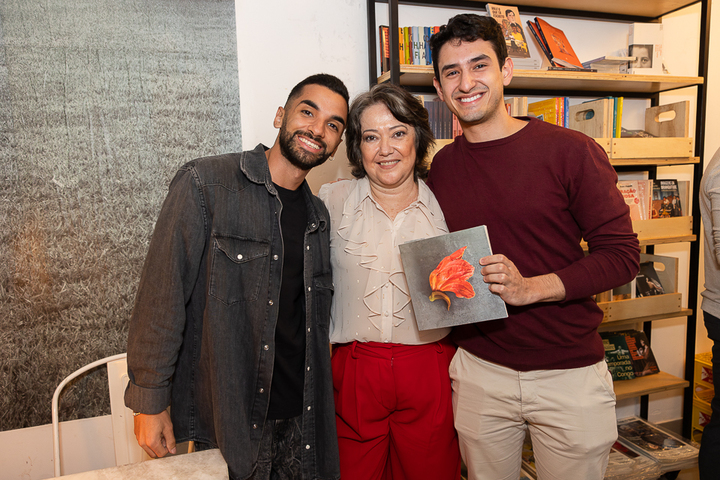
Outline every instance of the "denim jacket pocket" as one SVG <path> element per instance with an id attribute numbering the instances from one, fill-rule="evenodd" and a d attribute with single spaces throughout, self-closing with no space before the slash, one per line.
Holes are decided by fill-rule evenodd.
<path id="1" fill-rule="evenodd" d="M 212 248 L 212 262 L 209 294 L 213 297 L 228 305 L 239 302 L 254 301 L 258 299 L 260 286 L 268 283 L 268 264 L 270 245 L 269 241 L 256 240 L 238 237 L 216 235 L 213 239 Z"/>
<path id="2" fill-rule="evenodd" d="M 332 296 L 334 292 L 334 286 L 332 280 L 332 274 L 328 272 L 313 276 L 314 295 L 313 299 L 316 313 L 316 323 L 326 331 L 329 329 L 329 324 L 330 312 L 332 300 Z"/>

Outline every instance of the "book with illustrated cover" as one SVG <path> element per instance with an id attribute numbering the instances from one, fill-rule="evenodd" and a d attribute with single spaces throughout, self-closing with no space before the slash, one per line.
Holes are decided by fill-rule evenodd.
<path id="1" fill-rule="evenodd" d="M 650 261 L 640 263 L 640 268 L 636 278 L 637 297 L 644 297 L 664 294 L 665 291 L 656 271 L 654 266 L 654 262 Z"/>
<path id="2" fill-rule="evenodd" d="M 655 180 L 653 184 L 652 218 L 667 218 L 680 216 L 684 215 L 681 201 L 679 185 L 677 179 L 662 179 L 660 180 Z"/>
<path id="3" fill-rule="evenodd" d="M 538 32 L 551 56 L 552 62 L 564 67 L 584 69 L 584 67 L 575 53 L 569 41 L 562 30 L 552 26 L 543 19 L 536 17 L 535 20 Z"/>
<path id="4" fill-rule="evenodd" d="M 650 347 L 650 343 L 645 333 L 641 331 L 634 330 L 624 331 L 626 343 L 632 359 L 635 376 L 640 377 L 659 373 L 659 369 L 653 353 Z"/>
<path id="5" fill-rule="evenodd" d="M 496 20 L 501 25 L 507 48 L 508 56 L 512 58 L 530 58 L 531 56 L 528 46 L 528 44 L 517 7 L 488 3 L 486 7 L 488 14 Z"/>
<path id="6" fill-rule="evenodd" d="M 399 245 L 400 254 L 416 319 L 419 330 L 424 330 L 505 318 L 508 316 L 505 303 L 499 296 L 491 293 L 480 272 L 479 259 L 492 254 L 487 228 L 482 226 L 472 228 L 426 239 L 415 240 Z"/>
<path id="7" fill-rule="evenodd" d="M 613 381 L 628 380 L 635 378 L 634 368 L 631 355 L 624 334 L 613 332 L 602 332 L 601 335 L 605 350 L 605 360 L 612 377 Z"/>
<path id="8" fill-rule="evenodd" d="M 659 369 L 648 340 L 644 332 L 635 330 L 626 330 L 617 332 L 601 332 L 601 336 L 605 349 L 605 359 L 614 381 L 626 380 L 659 373 Z"/>
<path id="9" fill-rule="evenodd" d="M 617 425 L 618 431 L 618 441 L 627 448 L 635 452 L 653 459 L 658 463 L 662 474 L 671 471 L 678 471 L 695 465 L 697 461 L 698 449 L 678 436 L 638 417 L 629 417 L 618 421 Z"/>

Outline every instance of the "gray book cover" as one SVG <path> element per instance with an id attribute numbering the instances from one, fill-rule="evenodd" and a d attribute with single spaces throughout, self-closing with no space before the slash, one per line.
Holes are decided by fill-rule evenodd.
<path id="1" fill-rule="evenodd" d="M 479 259 L 492 254 L 486 226 L 485 225 L 431 238 L 412 241 L 399 245 L 402 261 L 419 330 L 425 330 L 466 324 L 508 317 L 505 303 L 499 296 L 491 293 L 480 272 Z"/>

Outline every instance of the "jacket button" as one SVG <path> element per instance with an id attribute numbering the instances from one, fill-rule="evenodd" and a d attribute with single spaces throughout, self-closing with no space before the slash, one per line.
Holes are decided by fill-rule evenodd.
<path id="1" fill-rule="evenodd" d="M 269 299 L 268 304 L 272 306 L 274 304 L 272 300 L 270 300 Z"/>
<path id="2" fill-rule="evenodd" d="M 309 250 L 310 248 L 309 244 L 307 247 L 306 245 L 306 250 Z"/>
<path id="3" fill-rule="evenodd" d="M 308 287 L 308 291 L 311 291 L 311 287 Z"/>
<path id="4" fill-rule="evenodd" d="M 264 345 L 263 349 L 266 351 L 269 350 L 269 345 Z"/>
<path id="5" fill-rule="evenodd" d="M 259 390 L 259 393 L 262 393 L 260 394 L 264 393 L 264 388 L 261 387 Z"/>
<path id="6" fill-rule="evenodd" d="M 273 257 L 274 260 L 278 260 L 279 257 L 276 253 Z"/>
<path id="7" fill-rule="evenodd" d="M 238 254 L 237 257 L 238 260 L 242 260 L 243 256 L 242 254 Z"/>
<path id="8" fill-rule="evenodd" d="M 311 448 L 310 445 L 306 445 L 306 450 L 309 450 Z"/>
<path id="9" fill-rule="evenodd" d="M 252 427 L 253 429 L 257 429 L 258 427 L 258 425 L 257 424 L 253 424 Z"/>

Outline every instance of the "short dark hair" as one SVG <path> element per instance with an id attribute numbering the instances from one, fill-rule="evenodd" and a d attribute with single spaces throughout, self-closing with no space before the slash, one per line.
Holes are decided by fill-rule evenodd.
<path id="1" fill-rule="evenodd" d="M 499 61 L 500 69 L 504 64 L 507 56 L 507 49 L 501 25 L 493 17 L 474 14 L 459 14 L 449 19 L 447 25 L 441 26 L 438 32 L 431 36 L 430 41 L 434 71 L 435 77 L 440 81 L 440 76 L 438 59 L 441 48 L 450 41 L 461 42 L 473 42 L 479 39 L 487 41 L 491 43 Z"/>
<path id="2" fill-rule="evenodd" d="M 426 158 L 435 141 L 429 123 L 428 113 L 421 101 L 403 88 L 394 84 L 385 83 L 373 86 L 368 92 L 360 94 L 353 100 L 348 117 L 348 124 L 346 130 L 346 141 L 347 155 L 352 168 L 351 173 L 355 178 L 363 178 L 366 174 L 363 164 L 361 149 L 362 133 L 361 116 L 366 109 L 377 104 L 384 104 L 395 118 L 399 121 L 413 127 L 415 135 L 415 149 L 416 155 L 414 173 L 414 178 L 427 178 L 429 166 Z"/>
<path id="3" fill-rule="evenodd" d="M 329 74 L 322 73 L 312 75 L 306 78 L 293 87 L 286 101 L 285 108 L 287 108 L 291 101 L 300 95 L 303 88 L 308 85 L 318 85 L 323 86 L 340 95 L 344 98 L 346 105 L 349 104 L 349 93 L 344 83 L 338 78 Z"/>

